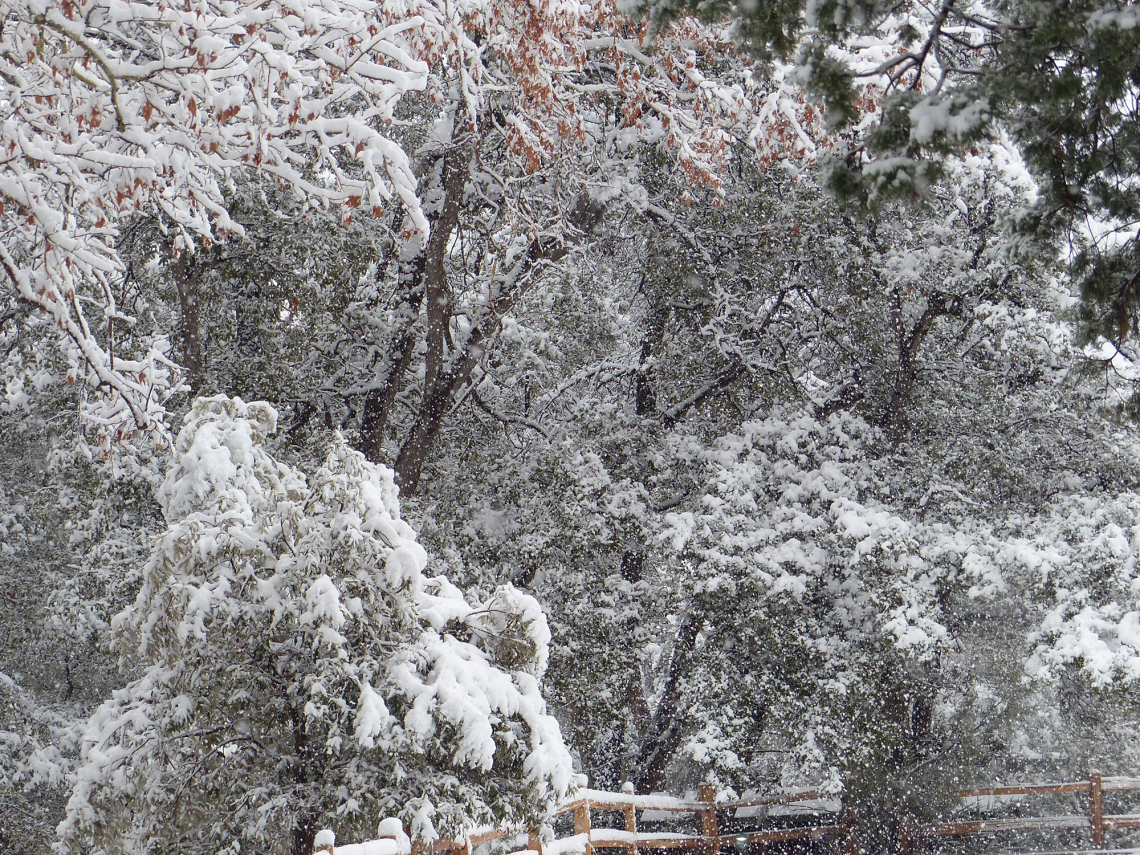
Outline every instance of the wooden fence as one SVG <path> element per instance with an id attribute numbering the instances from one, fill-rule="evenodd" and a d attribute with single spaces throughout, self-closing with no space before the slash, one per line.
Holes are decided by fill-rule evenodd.
<path id="1" fill-rule="evenodd" d="M 830 834 L 850 834 L 850 824 L 834 824 L 722 835 L 719 831 L 717 814 L 740 809 L 822 799 L 828 797 L 815 791 L 740 801 L 716 803 L 714 788 L 705 784 L 700 787 L 697 801 L 661 795 L 636 795 L 628 784 L 622 793 L 594 790 L 579 791 L 578 797 L 555 811 L 555 816 L 573 813 L 573 835 L 543 845 L 534 835 L 530 835 L 527 849 L 547 855 L 563 855 L 570 852 L 584 852 L 589 855 L 599 848 L 620 848 L 630 850 L 630 855 L 637 855 L 638 849 L 698 849 L 705 855 L 714 855 L 723 847 L 732 847 L 740 843 L 767 843 L 809 837 L 817 838 Z M 645 832 L 638 829 L 638 813 L 647 811 L 698 815 L 701 834 L 673 832 Z M 427 852 L 451 852 L 455 855 L 469 855 L 469 847 L 519 832 L 495 829 L 473 834 L 463 843 L 439 839 L 421 851 Z M 621 813 L 624 817 L 624 828 L 594 827 L 592 820 L 593 811 Z"/>
<path id="2" fill-rule="evenodd" d="M 1140 791 L 1140 778 L 1107 778 L 1094 773 L 1087 781 L 1056 784 L 1020 785 L 994 787 L 960 791 L 954 795 L 963 798 L 1030 795 L 1082 794 L 1087 796 L 1088 814 L 1050 817 L 1024 817 L 944 823 L 922 826 L 916 831 L 922 836 L 954 836 L 979 833 L 1006 831 L 1085 829 L 1090 831 L 1093 847 L 1103 846 L 1106 831 L 1113 829 L 1140 828 L 1140 814 L 1108 815 L 1104 813 L 1104 793 L 1112 791 Z"/>
<path id="3" fill-rule="evenodd" d="M 593 854 L 597 848 L 621 848 L 634 855 L 641 849 L 698 849 L 702 855 L 716 855 L 722 848 L 830 837 L 841 840 L 846 855 L 855 855 L 859 850 L 853 814 L 845 810 L 835 820 L 824 824 L 722 834 L 718 825 L 718 813 L 733 815 L 741 809 L 782 805 L 830 798 L 818 791 L 717 803 L 712 786 L 701 786 L 697 801 L 661 795 L 636 795 L 628 783 L 622 793 L 581 789 L 575 799 L 555 810 L 555 816 L 573 814 L 573 834 L 545 844 L 531 834 L 526 849 L 545 855 Z M 1110 815 L 1104 812 L 1104 793 L 1115 791 L 1140 791 L 1140 778 L 1110 778 L 1094 774 L 1085 782 L 1000 786 L 958 791 L 954 795 L 961 798 L 1078 794 L 1087 796 L 1087 813 L 1080 815 L 989 819 L 938 823 L 901 829 L 900 849 L 904 855 L 912 843 L 925 839 L 1007 831 L 1089 830 L 1093 847 L 1103 846 L 1106 830 L 1140 828 L 1140 814 Z M 412 846 L 412 855 L 447 852 L 457 855 L 470 855 L 472 847 L 492 840 L 521 833 L 519 829 L 490 829 L 472 834 L 466 841 L 438 840 L 427 846 Z M 639 831 L 638 814 L 648 811 L 698 816 L 700 833 Z M 593 811 L 623 814 L 624 828 L 595 827 L 591 819 Z M 350 855 L 347 847 L 336 847 L 336 855 Z"/>

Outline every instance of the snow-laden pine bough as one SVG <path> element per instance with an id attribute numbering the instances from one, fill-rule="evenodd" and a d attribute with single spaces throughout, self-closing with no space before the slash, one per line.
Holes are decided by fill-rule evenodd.
<path id="1" fill-rule="evenodd" d="M 273 458 L 264 446 L 277 417 L 269 405 L 219 397 L 198 399 L 175 443 L 174 464 L 158 492 L 169 527 L 155 544 L 136 601 L 113 620 L 116 647 L 134 678 L 99 707 L 83 729 L 80 761 L 60 837 L 64 852 L 94 844 L 108 851 L 150 852 L 156 840 L 183 852 L 219 852 L 230 846 L 274 847 L 291 836 L 293 852 L 309 852 L 317 830 L 335 820 L 342 833 L 365 838 L 382 818 L 396 815 L 416 839 L 428 840 L 494 821 L 524 823 L 551 811 L 572 784 L 572 760 L 539 689 L 551 636 L 538 601 L 506 584 L 474 603 L 444 577 L 426 575 L 427 555 L 401 516 L 391 470 L 372 464 L 337 440 L 323 465 L 309 476 Z"/>

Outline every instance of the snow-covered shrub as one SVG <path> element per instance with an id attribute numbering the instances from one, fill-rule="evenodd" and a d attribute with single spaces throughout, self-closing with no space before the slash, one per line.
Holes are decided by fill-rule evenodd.
<path id="1" fill-rule="evenodd" d="M 272 457 L 263 444 L 277 422 L 271 406 L 218 396 L 197 400 L 176 443 L 174 464 L 158 493 L 169 525 L 154 545 L 137 601 L 114 619 L 116 645 L 124 661 L 141 667 L 141 675 L 103 704 L 87 724 L 77 780 L 60 834 L 66 851 L 92 839 L 100 852 L 215 852 L 231 843 L 264 851 L 309 852 L 317 829 L 335 828 L 343 840 L 374 835 L 378 820 L 398 814 L 417 839 L 457 833 L 473 823 L 531 820 L 571 782 L 571 763 L 555 720 L 547 715 L 539 687 L 550 632 L 535 600 L 506 586 L 483 605 L 469 603 L 446 578 L 425 576 L 426 554 L 401 516 L 392 473 L 338 442 L 311 478 Z"/>

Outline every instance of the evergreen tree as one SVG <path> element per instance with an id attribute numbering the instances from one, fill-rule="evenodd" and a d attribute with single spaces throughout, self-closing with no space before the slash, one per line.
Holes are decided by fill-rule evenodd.
<path id="1" fill-rule="evenodd" d="M 115 618 L 116 646 L 138 675 L 99 707 L 83 730 L 77 780 L 60 833 L 66 848 L 94 840 L 98 851 L 161 852 L 267 851 L 308 855 L 319 827 L 340 828 L 343 837 L 368 838 L 383 817 L 399 816 L 417 840 L 460 834 L 475 824 L 536 822 L 571 783 L 571 766 L 556 723 L 546 714 L 540 688 L 550 634 L 538 602 L 506 585 L 475 606 L 444 578 L 424 576 L 426 555 L 401 517 L 390 470 L 373 466 L 340 442 L 311 479 L 267 454 L 263 441 L 275 430 L 276 413 L 269 406 L 220 397 L 198 400 L 176 442 L 175 462 L 158 492 L 168 527 L 156 543 L 135 604 Z"/>
<path id="2" fill-rule="evenodd" d="M 1140 250 L 1137 242 L 1140 202 L 1134 187 L 1140 171 L 1140 30 L 1134 5 L 1122 0 L 1005 0 L 984 4 L 947 0 L 934 4 L 851 0 L 699 3 L 681 0 L 642 3 L 631 0 L 622 7 L 648 15 L 654 27 L 688 13 L 712 20 L 731 17 L 739 40 L 759 56 L 793 59 L 799 80 L 826 105 L 828 124 L 843 140 L 827 157 L 831 188 L 844 200 L 873 204 L 885 198 L 923 193 L 936 181 L 948 154 L 974 148 L 982 138 L 1012 137 L 1040 188 L 1037 197 L 1024 211 L 1027 233 L 1069 240 L 1074 270 L 1085 298 L 1086 336 L 1104 335 L 1121 343 L 1136 331 L 1140 309 Z"/>

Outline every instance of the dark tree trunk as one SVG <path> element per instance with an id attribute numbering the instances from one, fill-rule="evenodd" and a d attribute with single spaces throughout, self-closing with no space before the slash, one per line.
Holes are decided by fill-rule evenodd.
<path id="1" fill-rule="evenodd" d="M 532 242 L 529 248 L 510 270 L 496 280 L 498 295 L 473 322 L 471 332 L 465 342 L 455 344 L 449 353 L 446 331 L 450 321 L 450 310 L 443 266 L 425 265 L 426 300 L 428 305 L 428 350 L 425 368 L 425 386 L 423 400 L 415 422 L 404 440 L 394 468 L 402 495 L 413 495 L 417 490 L 423 468 L 434 446 L 446 416 L 486 351 L 488 342 L 494 337 L 504 316 L 513 310 L 533 280 L 532 275 L 537 265 L 557 263 L 569 253 L 572 244 L 560 239 L 540 238 Z M 592 201 L 583 192 L 567 214 L 568 221 L 580 234 L 588 234 L 598 225 L 604 213 L 604 206 Z M 441 235 L 439 251 L 442 257 L 446 244 Z M 461 193 L 463 185 L 457 184 L 456 194 Z M 453 213 L 458 219 L 458 205 Z"/>
<path id="2" fill-rule="evenodd" d="M 299 819 L 293 829 L 290 855 L 312 855 L 317 830 L 313 821 L 309 820 L 303 820 Z"/>
<path id="3" fill-rule="evenodd" d="M 182 367 L 187 371 L 189 384 L 196 393 L 199 389 L 204 377 L 204 364 L 202 351 L 199 312 L 199 287 L 200 273 L 197 265 L 192 265 L 190 253 L 183 251 L 173 263 L 172 271 L 179 298 L 181 318 L 180 329 Z"/>
<path id="4" fill-rule="evenodd" d="M 306 727 L 305 716 L 295 707 L 292 711 L 292 731 L 295 755 L 292 761 L 292 776 L 298 795 L 304 798 L 314 778 L 313 763 L 317 761 L 313 756 L 313 749 Z M 294 817 L 290 855 L 312 855 L 317 828 L 317 817 L 303 810 Z"/>
<path id="5" fill-rule="evenodd" d="M 684 715 L 681 705 L 682 680 L 687 667 L 703 622 L 690 612 L 686 617 L 678 633 L 666 684 L 649 729 L 649 736 L 641 750 L 637 766 L 638 772 L 635 787 L 637 792 L 648 793 L 660 790 L 664 782 L 668 766 L 680 746 L 683 735 Z"/>
<path id="6" fill-rule="evenodd" d="M 387 371 L 383 383 L 372 390 L 365 397 L 361 427 L 360 450 L 370 462 L 376 463 L 381 460 L 388 417 L 415 348 L 416 336 L 409 331 L 401 336 L 385 360 Z"/>
<path id="7" fill-rule="evenodd" d="M 458 223 L 460 206 L 468 172 L 469 158 L 459 150 L 441 156 L 439 169 L 443 199 L 437 210 L 429 216 L 431 232 L 426 245 L 412 258 L 400 264 L 398 291 L 401 295 L 398 314 L 402 321 L 402 329 L 395 334 L 389 351 L 379 366 L 374 388 L 365 395 L 361 427 L 360 450 L 371 462 L 381 462 L 386 427 L 396 398 L 400 390 L 415 349 L 417 337 L 414 327 L 426 301 L 428 306 L 429 375 L 437 371 L 442 360 L 443 334 L 441 326 L 449 322 L 445 260 L 447 245 Z M 433 345 L 441 351 L 432 355 Z"/>
<path id="8" fill-rule="evenodd" d="M 397 482 L 403 495 L 413 495 L 417 490 L 423 467 L 441 429 L 443 420 L 451 405 L 453 390 L 459 383 L 461 378 L 455 373 L 437 375 L 435 384 L 427 390 L 415 422 L 404 440 L 394 466 Z M 461 376 L 464 381 L 470 373 L 469 369 Z"/>
<path id="9" fill-rule="evenodd" d="M 635 382 L 635 413 L 640 416 L 649 416 L 657 413 L 656 380 L 656 372 L 653 365 L 653 357 L 663 338 L 668 309 L 658 306 L 652 309 L 647 317 L 638 370 Z"/>

